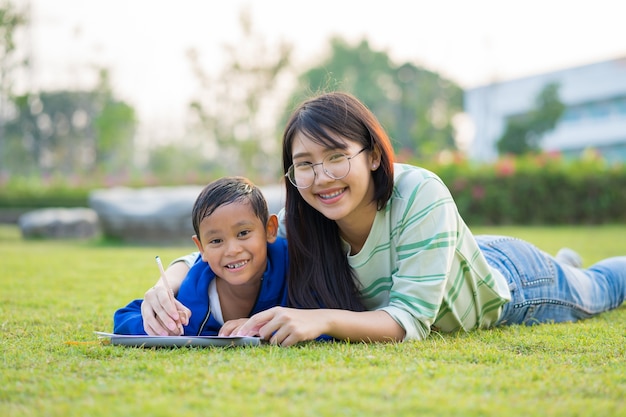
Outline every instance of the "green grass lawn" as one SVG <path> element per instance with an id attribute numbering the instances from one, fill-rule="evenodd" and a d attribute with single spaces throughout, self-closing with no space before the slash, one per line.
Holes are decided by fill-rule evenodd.
<path id="1" fill-rule="evenodd" d="M 154 257 L 159 254 L 165 263 L 193 248 L 191 241 L 188 247 L 136 247 L 108 244 L 97 241 L 23 241 L 16 227 L 0 225 L 0 415 L 5 416 L 327 416 L 532 416 L 626 416 L 626 306 L 580 323 L 526 327 L 510 327 L 453 335 L 433 335 L 426 341 L 391 344 L 305 343 L 288 349 L 269 346 L 234 348 L 139 349 L 105 345 L 98 341 L 92 331 L 112 331 L 112 312 L 134 298 L 139 298 L 159 278 Z M 564 245 L 580 251 L 587 265 L 603 257 L 626 254 L 626 225 L 594 227 L 474 228 L 475 233 L 507 234 L 524 238 L 553 253 Z"/>

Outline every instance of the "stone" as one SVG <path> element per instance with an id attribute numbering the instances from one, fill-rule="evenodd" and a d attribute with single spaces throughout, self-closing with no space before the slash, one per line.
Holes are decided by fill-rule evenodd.
<path id="1" fill-rule="evenodd" d="M 93 238 L 99 234 L 99 221 L 97 213 L 93 210 L 89 208 L 45 208 L 27 212 L 23 214 L 18 218 L 18 222 L 23 238 L 28 239 L 38 238 L 55 239 L 82 239 Z"/>
<path id="2" fill-rule="evenodd" d="M 103 232 L 106 237 L 117 239 L 130 243 L 151 244 L 176 244 L 187 243 L 192 245 L 191 237 L 194 233 L 191 218 L 192 207 L 203 186 L 177 186 L 173 187 L 152 187 L 135 189 L 124 187 L 117 187 L 92 191 L 89 196 L 89 205 L 98 215 Z M 268 206 L 271 213 L 277 213 L 284 205 L 283 186 L 274 186 L 260 187 L 268 202 Z"/>

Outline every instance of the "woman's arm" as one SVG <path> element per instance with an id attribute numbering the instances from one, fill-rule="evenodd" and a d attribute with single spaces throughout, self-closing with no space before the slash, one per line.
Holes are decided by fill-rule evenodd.
<path id="1" fill-rule="evenodd" d="M 275 307 L 268 310 L 255 314 L 243 325 L 237 329 L 232 329 L 232 333 L 223 335 L 253 336 L 258 335 L 274 344 L 289 346 L 301 341 L 312 340 L 324 334 L 342 340 L 374 342 L 402 341 L 405 335 L 404 329 L 388 314 L 382 310 L 361 312 L 333 309 L 298 309 L 279 307 Z"/>
<path id="2" fill-rule="evenodd" d="M 159 280 L 154 287 L 150 288 L 145 294 L 141 307 L 144 329 L 148 335 L 178 335 L 182 334 L 180 324 L 187 325 L 191 314 L 189 309 L 177 301 L 175 305 L 171 303 L 167 290 Z M 168 282 L 174 294 L 177 294 L 182 282 L 190 268 L 184 260 L 180 262 L 176 262 L 169 266 L 166 271 Z M 180 310 L 187 314 L 179 314 Z"/>
<path id="3" fill-rule="evenodd" d="M 395 212 L 403 217 L 387 223 L 397 225 L 397 238 L 389 237 L 392 248 L 390 254 L 380 250 L 374 255 L 365 254 L 369 260 L 357 272 L 364 287 L 374 285 L 373 278 L 389 276 L 390 293 L 387 304 L 372 297 L 368 300 L 372 310 L 365 312 L 326 309 L 302 310 L 275 308 L 254 316 L 237 331 L 243 335 L 257 334 L 278 344 L 289 345 L 325 334 L 339 339 L 376 342 L 426 338 L 442 304 L 450 269 L 454 261 L 458 216 L 455 205 L 445 185 L 435 178 L 423 180 L 420 174 L 417 180 L 410 178 L 404 182 L 402 191 L 408 196 L 401 201 L 413 202 L 411 206 L 397 206 Z M 380 236 L 387 236 L 388 231 L 384 230 Z M 387 243 L 383 237 L 379 244 Z M 419 197 L 413 194 L 419 192 Z"/>

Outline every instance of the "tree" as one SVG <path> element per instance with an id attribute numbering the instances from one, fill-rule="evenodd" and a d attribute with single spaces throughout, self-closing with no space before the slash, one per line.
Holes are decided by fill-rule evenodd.
<path id="1" fill-rule="evenodd" d="M 94 136 L 95 166 L 104 173 L 112 173 L 122 169 L 126 169 L 133 164 L 134 144 L 134 138 L 137 126 L 137 117 L 133 107 L 122 101 L 116 99 L 110 85 L 109 70 L 100 69 L 99 83 L 94 92 L 97 109 L 93 123 Z"/>
<path id="2" fill-rule="evenodd" d="M 16 174 L 61 173 L 59 174 L 93 172 L 111 173 L 127 168 L 132 163 L 133 141 L 136 123 L 134 109 L 125 103 L 115 99 L 109 85 L 108 72 L 100 69 L 100 82 L 93 91 L 44 91 L 34 94 L 27 94 L 13 97 L 13 116 L 6 121 L 4 141 L 7 145 L 4 159 L 0 161 L 5 168 Z"/>
<path id="3" fill-rule="evenodd" d="M 273 48 L 268 47 L 263 37 L 254 31 L 249 14 L 243 12 L 240 17 L 243 40 L 237 45 L 225 45 L 226 58 L 227 64 L 215 79 L 209 76 L 202 67 L 198 54 L 193 50 L 188 53 L 196 77 L 200 84 L 197 98 L 189 104 L 195 118 L 190 131 L 193 138 L 187 140 L 195 147 L 194 152 L 203 152 L 211 162 L 211 173 L 216 176 L 229 174 L 245 175 L 259 182 L 275 182 L 280 165 L 278 158 L 275 122 L 277 115 L 276 110 L 282 77 L 289 68 L 292 47 L 283 41 Z"/>
<path id="4" fill-rule="evenodd" d="M 3 164 L 11 173 L 24 175 L 41 173 L 50 174 L 58 168 L 63 173 L 79 170 L 78 159 L 89 155 L 80 139 L 88 135 L 87 120 L 90 120 L 95 112 L 93 101 L 86 92 L 55 91 L 51 92 L 44 91 L 37 94 L 27 94 L 14 97 L 14 117 L 6 121 L 5 130 L 5 142 L 9 147 Z"/>
<path id="5" fill-rule="evenodd" d="M 194 184 L 201 184 L 207 182 L 207 173 L 212 173 L 213 169 L 209 160 L 200 153 L 191 151 L 177 144 L 168 144 L 155 147 L 150 150 L 150 154 L 147 169 L 159 183 L 164 185 L 171 184 L 175 185 L 183 181 Z"/>
<path id="6" fill-rule="evenodd" d="M 558 122 L 565 109 L 564 105 L 559 98 L 559 83 L 550 83 L 545 86 L 536 97 L 535 102 L 535 108 L 525 114 L 512 116 L 507 121 L 504 133 L 497 142 L 497 149 L 500 154 L 511 154 L 520 155 L 532 152 L 538 152 L 541 148 L 541 141 L 545 134 L 553 130 Z"/>
<path id="7" fill-rule="evenodd" d="M 340 90 L 352 93 L 367 105 L 379 119 L 389 134 L 396 149 L 408 150 L 417 156 L 426 157 L 444 149 L 455 148 L 452 120 L 453 116 L 462 111 L 462 89 L 450 81 L 432 72 L 409 63 L 394 64 L 386 52 L 372 50 L 366 40 L 360 41 L 356 46 L 352 46 L 340 38 L 332 38 L 330 56 L 300 76 L 298 86 L 289 101 L 287 113 L 292 109 L 294 104 L 312 94 L 333 90 Z"/>
<path id="8" fill-rule="evenodd" d="M 26 63 L 26 61 L 18 57 L 15 40 L 16 31 L 26 23 L 26 16 L 17 11 L 10 1 L 5 0 L 0 3 L 0 168 L 4 169 L 2 163 L 6 149 L 6 142 L 4 132 L 4 122 L 7 115 L 7 108 L 13 94 L 13 80 L 12 76 L 14 72 Z"/>

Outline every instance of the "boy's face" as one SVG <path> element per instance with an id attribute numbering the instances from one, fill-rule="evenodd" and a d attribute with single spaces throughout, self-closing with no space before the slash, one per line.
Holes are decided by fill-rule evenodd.
<path id="1" fill-rule="evenodd" d="M 207 262 L 216 275 L 231 285 L 258 285 L 266 268 L 267 252 L 267 243 L 273 242 L 276 238 L 278 223 L 275 215 L 271 216 L 266 226 L 255 214 L 249 203 L 242 203 L 236 202 L 218 207 L 212 214 L 202 220 L 199 225 L 200 236 L 193 236 L 193 239 L 202 255 L 202 259 Z"/>

